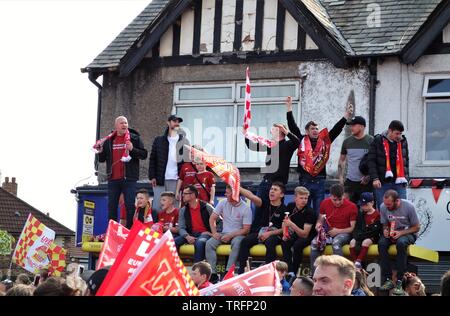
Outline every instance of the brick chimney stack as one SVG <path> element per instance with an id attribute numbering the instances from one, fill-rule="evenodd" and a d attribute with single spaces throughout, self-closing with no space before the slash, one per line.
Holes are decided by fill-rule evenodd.
<path id="1" fill-rule="evenodd" d="M 16 178 L 14 177 L 12 177 L 12 182 L 9 182 L 9 177 L 5 177 L 5 180 L 2 185 L 2 188 L 7 191 L 16 196 L 17 196 L 18 185 L 16 182 Z"/>

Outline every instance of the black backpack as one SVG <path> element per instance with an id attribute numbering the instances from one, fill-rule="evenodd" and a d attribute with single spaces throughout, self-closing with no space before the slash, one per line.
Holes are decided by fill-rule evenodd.
<path id="1" fill-rule="evenodd" d="M 368 157 L 368 153 L 366 153 L 362 158 L 359 165 L 359 169 L 362 174 L 366 176 L 369 175 Z"/>

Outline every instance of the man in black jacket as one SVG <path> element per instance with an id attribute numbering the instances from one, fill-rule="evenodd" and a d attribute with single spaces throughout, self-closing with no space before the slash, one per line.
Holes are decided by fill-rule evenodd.
<path id="1" fill-rule="evenodd" d="M 179 175 L 179 171 L 183 161 L 183 146 L 189 143 L 184 136 L 185 135 L 179 133 L 180 127 L 180 123 L 183 122 L 183 119 L 174 115 L 170 115 L 167 121 L 167 127 L 164 135 L 156 137 L 153 143 L 149 163 L 149 179 L 153 188 L 154 197 L 152 206 L 154 210 L 160 212 L 160 196 L 162 192 L 172 192 L 176 193 L 176 186 Z"/>
<path id="2" fill-rule="evenodd" d="M 331 143 L 340 135 L 346 123 L 351 117 L 353 113 L 353 105 L 348 103 L 344 115 L 334 126 L 328 133 L 325 129 L 319 132 L 319 127 L 317 123 L 313 121 L 308 122 L 305 127 L 306 134 L 302 135 L 300 130 L 295 121 L 292 111 L 292 102 L 287 102 L 287 120 L 289 129 L 293 134 L 297 136 L 300 142 L 298 166 L 299 178 L 299 185 L 308 189 L 310 193 L 309 201 L 308 205 L 314 210 L 317 216 L 319 213 L 319 208 L 321 201 L 325 198 L 326 162 L 328 160 Z M 311 163 L 303 163 L 302 158 L 310 155 L 312 156 Z M 316 152 L 323 153 L 316 156 Z M 304 145 L 309 143 L 309 147 Z M 315 171 L 313 174 L 310 169 Z M 304 152 L 304 156 L 300 155 Z M 327 145 L 327 139 L 329 142 Z"/>
<path id="3" fill-rule="evenodd" d="M 127 215 L 127 229 L 132 226 L 135 208 L 134 203 L 136 192 L 136 183 L 139 178 L 139 160 L 143 160 L 147 158 L 148 153 L 143 144 L 138 133 L 134 130 L 128 128 L 128 120 L 123 116 L 118 116 L 115 121 L 115 133 L 101 145 L 97 149 L 99 162 L 106 162 L 108 179 L 108 202 L 109 218 L 118 221 L 118 206 L 120 194 L 124 194 L 125 203 Z M 127 150 L 131 159 L 127 162 L 123 161 L 122 157 Z"/>
<path id="4" fill-rule="evenodd" d="M 368 156 L 369 173 L 375 190 L 377 207 L 379 208 L 383 202 L 383 197 L 385 192 L 390 189 L 397 191 L 401 199 L 406 199 L 406 191 L 407 181 L 409 174 L 409 156 L 407 138 L 403 135 L 404 127 L 401 121 L 393 120 L 390 124 L 387 131 L 375 136 L 373 141 L 370 146 Z"/>
<path id="5" fill-rule="evenodd" d="M 188 185 L 183 191 L 183 201 L 185 205 L 179 212 L 179 236 L 175 238 L 175 243 L 178 248 L 185 243 L 194 244 L 194 262 L 198 262 L 205 259 L 205 249 L 206 243 L 212 236 L 212 234 L 209 219 L 214 209 L 211 205 L 198 199 L 198 191 L 195 185 Z"/>

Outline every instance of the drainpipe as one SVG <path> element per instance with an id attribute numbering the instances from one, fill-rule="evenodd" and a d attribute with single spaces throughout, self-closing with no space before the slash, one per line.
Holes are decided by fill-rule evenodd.
<path id="1" fill-rule="evenodd" d="M 369 76 L 369 133 L 370 135 L 374 135 L 375 131 L 375 118 L 376 90 L 377 82 L 378 84 L 377 77 L 377 60 L 371 57 L 368 58 Z"/>
<path id="2" fill-rule="evenodd" d="M 101 120 L 102 98 L 102 89 L 103 87 L 95 80 L 99 77 L 99 73 L 89 72 L 88 79 L 98 88 L 98 92 L 97 113 L 97 117 L 96 136 L 96 140 L 100 139 L 100 126 Z M 96 171 L 96 176 L 98 176 L 98 155 L 95 155 L 94 166 L 94 167 Z"/>

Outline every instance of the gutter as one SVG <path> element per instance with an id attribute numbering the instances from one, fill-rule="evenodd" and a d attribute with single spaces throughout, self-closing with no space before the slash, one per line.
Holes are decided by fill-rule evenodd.
<path id="1" fill-rule="evenodd" d="M 88 77 L 91 82 L 98 88 L 98 95 L 97 110 L 97 114 L 96 135 L 96 140 L 100 139 L 100 126 L 101 120 L 102 100 L 102 91 L 103 87 L 95 80 L 100 76 L 100 73 L 95 73 L 91 71 L 90 70 Z M 96 173 L 96 177 L 98 174 L 98 155 L 95 155 L 94 166 Z"/>
<path id="2" fill-rule="evenodd" d="M 369 57 L 367 61 L 368 62 L 369 72 L 369 133 L 370 135 L 374 135 L 375 129 L 375 115 L 376 93 L 376 88 L 378 83 L 377 76 L 377 59 L 372 57 Z"/>

